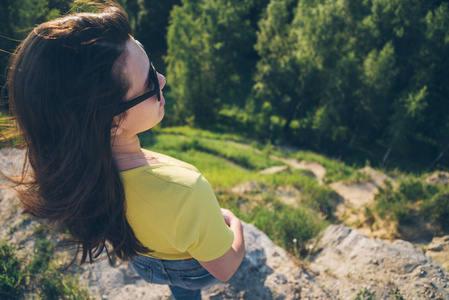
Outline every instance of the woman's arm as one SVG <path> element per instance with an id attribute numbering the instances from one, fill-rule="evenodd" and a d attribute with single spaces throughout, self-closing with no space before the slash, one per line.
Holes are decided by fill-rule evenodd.
<path id="1" fill-rule="evenodd" d="M 225 282 L 229 280 L 234 274 L 236 272 L 242 261 L 245 253 L 245 249 L 242 226 L 240 221 L 230 210 L 226 209 L 221 209 L 224 219 L 226 223 L 234 233 L 234 241 L 230 249 L 222 256 L 216 259 L 207 262 L 199 261 L 199 263 L 215 277 L 221 281 Z"/>

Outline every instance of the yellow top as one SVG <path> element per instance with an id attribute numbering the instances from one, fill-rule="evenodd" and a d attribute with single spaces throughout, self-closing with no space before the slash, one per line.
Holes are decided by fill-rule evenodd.
<path id="1" fill-rule="evenodd" d="M 230 249 L 234 239 L 233 233 L 224 221 L 214 193 L 210 185 L 197 169 L 191 165 L 162 154 L 151 152 L 162 164 L 140 167 L 120 172 L 125 191 L 126 201 L 126 213 L 128 221 L 134 232 L 137 239 L 145 246 L 154 251 L 146 255 L 151 257 L 168 260 L 176 260 L 194 258 L 200 261 L 209 261 L 220 257 Z"/>

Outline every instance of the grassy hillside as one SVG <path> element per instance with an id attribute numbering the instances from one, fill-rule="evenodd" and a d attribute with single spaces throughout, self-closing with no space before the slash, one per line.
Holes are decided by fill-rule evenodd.
<path id="1" fill-rule="evenodd" d="M 330 187 L 332 183 L 343 182 L 348 185 L 369 182 L 373 179 L 359 170 L 362 166 L 349 166 L 339 160 L 331 159 L 313 152 L 279 148 L 269 144 L 265 145 L 245 139 L 237 135 L 216 133 L 187 127 L 174 127 L 170 128 L 158 128 L 140 135 L 141 147 L 163 153 L 192 164 L 197 167 L 213 186 L 221 206 L 230 209 L 245 222 L 253 224 L 267 234 L 272 240 L 298 258 L 306 257 L 311 251 L 315 239 L 328 224 L 344 222 L 336 212 L 337 205 L 344 203 L 342 198 Z M 396 170 L 389 173 L 394 179 L 394 184 L 388 182 L 379 191 L 372 202 L 357 213 L 365 216 L 356 227 L 367 225 L 371 228 L 376 222 L 382 226 L 381 222 L 394 223 L 399 237 L 403 228 L 417 226 L 426 222 L 435 228 L 435 234 L 443 234 L 449 232 L 449 188 L 442 185 L 433 185 L 425 183 L 427 174 L 405 174 Z M 0 287 L 8 290 L 8 295 L 20 295 L 28 292 L 42 298 L 57 296 L 64 297 L 71 295 L 78 299 L 88 298 L 86 291 L 79 288 L 76 279 L 72 280 L 60 272 L 62 267 L 55 255 L 52 241 L 56 235 L 47 231 L 41 234 L 42 227 L 36 227 L 34 234 L 36 238 L 35 251 L 31 257 L 16 255 L 13 245 L 6 241 L 0 242 L 0 265 L 5 266 L 0 271 Z M 2 145 L 15 145 L 18 141 L 12 133 L 10 123 L 3 115 L 0 121 L 1 130 L 9 132 L 10 138 L 5 138 Z M 295 163 L 305 162 L 319 166 L 323 171 L 320 179 L 317 173 L 297 166 Z M 24 288 L 24 284 L 36 286 L 40 285 L 44 288 L 37 294 Z M 277 166 L 284 166 L 283 171 L 271 173 L 262 171 Z M 11 227 L 10 236 L 16 230 Z M 41 256 L 46 251 L 47 256 Z"/>
<path id="2" fill-rule="evenodd" d="M 252 223 L 265 232 L 277 243 L 295 255 L 307 254 L 307 242 L 318 234 L 330 222 L 334 222 L 333 212 L 339 199 L 338 195 L 326 185 L 320 185 L 317 180 L 310 171 L 290 167 L 282 172 L 271 174 L 263 174 L 259 172 L 270 167 L 287 165 L 286 159 L 315 161 L 327 169 L 322 182 L 329 183 L 341 180 L 354 181 L 360 180 L 365 177 L 358 173 L 355 167 L 348 166 L 341 162 L 307 151 L 295 151 L 278 149 L 269 144 L 265 145 L 243 139 L 237 135 L 224 135 L 187 127 L 175 127 L 155 130 L 140 135 L 142 147 L 173 156 L 196 166 L 209 181 L 214 188 L 221 206 L 231 209 L 246 222 Z M 290 203 L 281 200 L 283 191 L 288 191 L 289 187 L 299 191 L 299 195 L 291 196 Z"/>

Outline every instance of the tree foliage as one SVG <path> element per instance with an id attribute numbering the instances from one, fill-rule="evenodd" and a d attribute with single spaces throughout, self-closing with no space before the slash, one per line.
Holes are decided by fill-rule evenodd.
<path id="1" fill-rule="evenodd" d="M 0 88 L 3 89 L 6 81 L 6 69 L 11 55 L 21 40 L 25 38 L 26 36 L 35 25 L 58 17 L 69 10 L 72 0 L 67 0 L 62 2 L 55 0 L 2 0 L 0 3 Z"/>
<path id="2" fill-rule="evenodd" d="M 216 119 L 217 113 L 225 103 L 236 103 L 245 101 L 245 93 L 252 85 L 251 76 L 255 62 L 253 47 L 256 36 L 249 17 L 251 12 L 259 1 L 203 0 L 199 1 L 183 0 L 181 6 L 174 6 L 170 16 L 170 25 L 167 36 L 168 50 L 166 61 L 168 65 L 168 81 L 176 99 L 176 110 L 181 121 L 192 115 L 194 123 L 203 126 L 212 124 Z"/>
<path id="3" fill-rule="evenodd" d="M 321 148 L 325 139 L 327 145 L 347 143 L 349 148 L 355 145 L 377 149 L 377 157 L 382 164 L 387 163 L 390 153 L 411 157 L 422 152 L 415 147 L 426 148 L 428 160 L 439 151 L 438 161 L 447 150 L 449 140 L 446 134 L 449 90 L 448 79 L 448 3 L 443 1 L 402 0 L 398 1 L 378 0 L 356 2 L 347 0 L 340 1 L 272 0 L 268 6 L 265 19 L 261 19 L 256 48 L 261 57 L 257 65 L 255 88 L 258 103 L 270 101 L 284 128 L 285 139 L 297 139 L 308 146 Z M 299 128 L 293 135 L 289 130 L 296 119 Z"/>
<path id="4" fill-rule="evenodd" d="M 167 106 L 169 124 L 189 123 L 204 127 L 211 127 L 224 120 L 229 128 L 271 143 L 287 143 L 326 151 L 338 156 L 357 153 L 380 165 L 396 164 L 397 157 L 433 167 L 439 164 L 449 166 L 449 100 L 449 2 L 441 0 L 422 1 L 416 0 L 366 0 L 360 1 L 340 0 L 243 0 L 239 1 L 223 0 L 120 0 L 121 4 L 127 9 L 137 37 L 150 51 L 159 71 L 167 73 L 166 97 L 172 105 Z M 3 0 L 0 5 L 0 47 L 3 51 L 0 58 L 0 67 L 4 70 L 11 51 L 34 25 L 65 12 L 71 7 L 71 0 Z"/>

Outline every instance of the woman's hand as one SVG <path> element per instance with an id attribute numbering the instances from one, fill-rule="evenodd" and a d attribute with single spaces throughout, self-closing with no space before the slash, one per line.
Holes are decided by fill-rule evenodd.
<path id="1" fill-rule="evenodd" d="M 225 222 L 229 227 L 231 223 L 232 218 L 233 219 L 237 219 L 233 213 L 230 210 L 221 208 L 221 211 Z"/>

